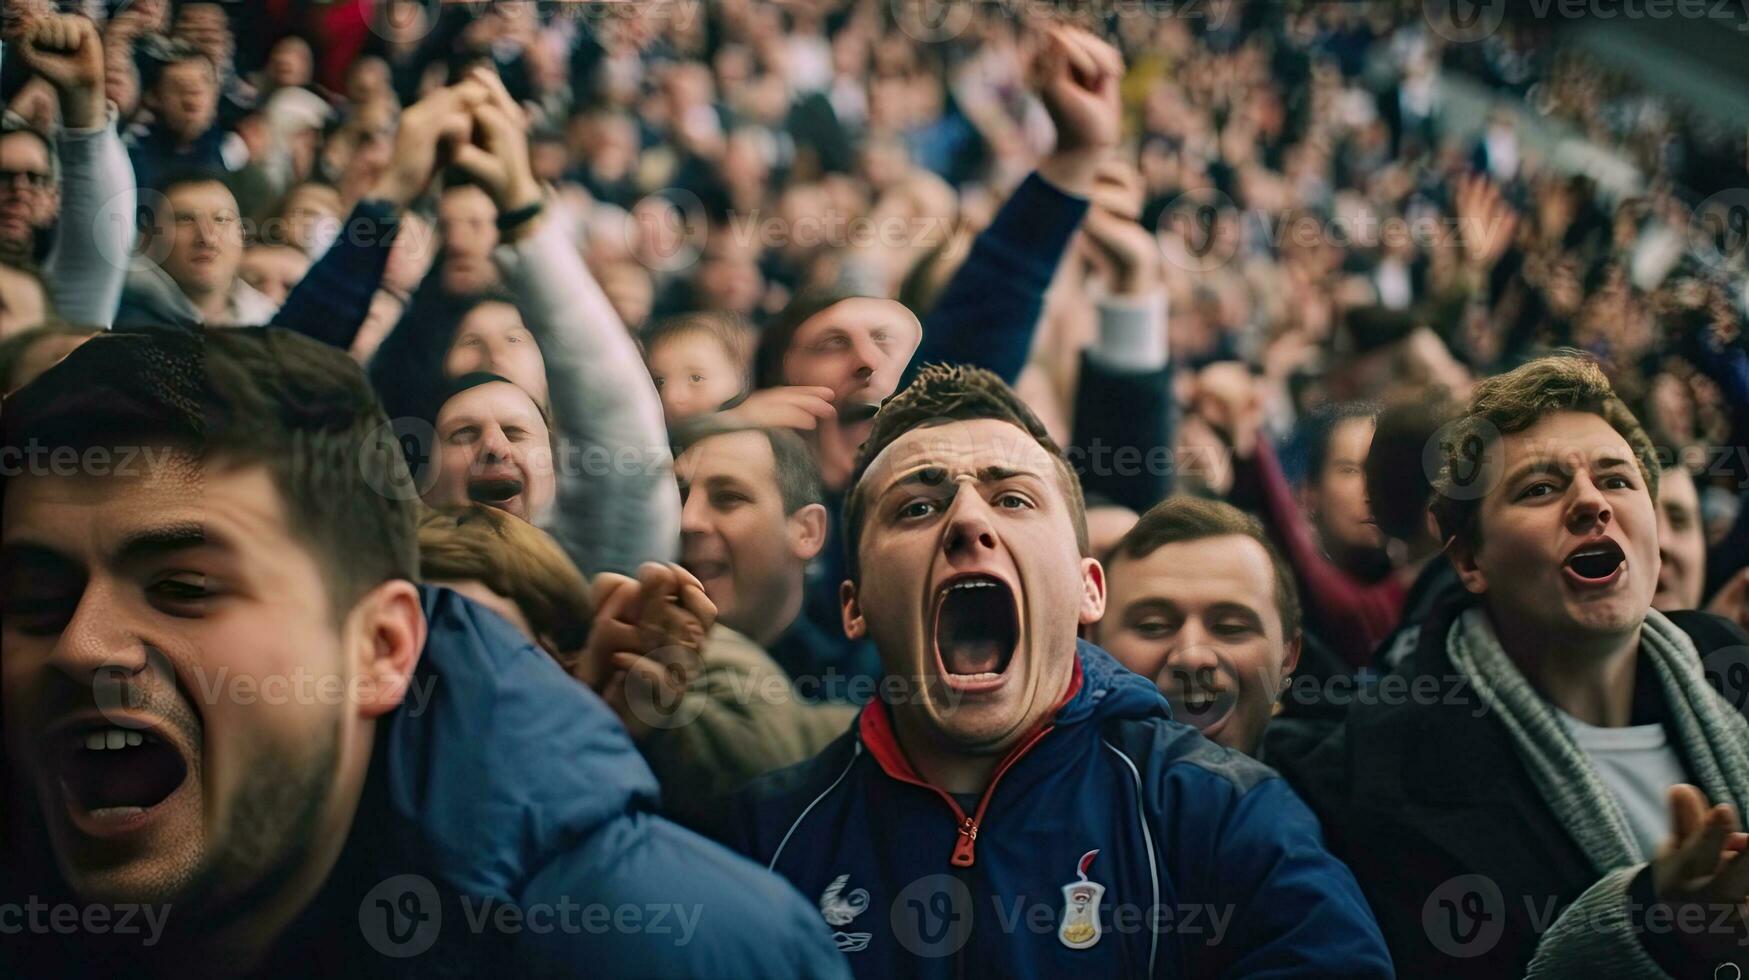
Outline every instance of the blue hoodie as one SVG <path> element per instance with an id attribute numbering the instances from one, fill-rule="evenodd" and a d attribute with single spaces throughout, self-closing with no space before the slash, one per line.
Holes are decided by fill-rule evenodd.
<path id="1" fill-rule="evenodd" d="M 919 779 L 899 749 L 886 707 L 872 702 L 853 729 L 814 760 L 755 780 L 738 798 L 722 836 L 739 850 L 779 872 L 819 904 L 824 925 L 860 977 L 1310 977 L 1387 978 L 1393 973 L 1385 943 L 1351 873 L 1326 850 L 1317 820 L 1275 772 L 1174 722 L 1159 691 L 1093 645 L 1079 642 L 1074 680 L 1053 718 L 1006 756 L 981 800 L 959 800 Z"/>
<path id="2" fill-rule="evenodd" d="M 611 710 L 496 615 L 446 589 L 421 587 L 430 634 L 403 705 L 378 721 L 370 768 L 346 843 L 323 887 L 256 966 L 256 975 L 294 977 L 845 977 L 849 974 L 810 906 L 781 879 L 698 835 L 654 815 L 658 784 Z M 0 949 L 0 975 L 186 975 L 189 960 L 176 947 L 177 918 L 172 907 L 164 944 L 143 949 L 138 938 L 95 935 L 24 937 L 33 949 Z"/>

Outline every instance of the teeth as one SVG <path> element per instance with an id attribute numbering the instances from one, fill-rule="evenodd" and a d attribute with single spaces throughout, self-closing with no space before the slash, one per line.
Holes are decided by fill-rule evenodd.
<path id="1" fill-rule="evenodd" d="M 981 579 L 971 579 L 957 582 L 950 586 L 948 591 L 967 589 L 994 588 L 998 586 L 997 582 Z"/>
<path id="2" fill-rule="evenodd" d="M 119 750 L 123 748 L 143 745 L 147 739 L 144 733 L 116 728 L 110 728 L 86 732 L 82 739 L 83 747 L 91 751 Z"/>

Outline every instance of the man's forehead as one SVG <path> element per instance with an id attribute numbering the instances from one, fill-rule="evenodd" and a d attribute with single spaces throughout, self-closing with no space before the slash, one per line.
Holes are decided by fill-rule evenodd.
<path id="1" fill-rule="evenodd" d="M 1042 475 L 1049 473 L 1053 458 L 1030 434 L 1012 423 L 995 419 L 971 419 L 913 428 L 889 443 L 869 465 L 866 478 L 878 492 L 886 483 L 925 468 L 944 468 L 952 477 L 973 474 L 990 466 Z"/>
<path id="2" fill-rule="evenodd" d="M 0 137 L 0 160 L 10 166 L 25 165 L 33 165 L 46 169 L 48 162 L 48 150 L 41 140 L 32 135 L 22 132 L 13 132 Z"/>
<path id="3" fill-rule="evenodd" d="M 531 398 L 518 387 L 508 382 L 493 381 L 470 388 L 451 397 L 440 410 L 440 423 L 450 423 L 462 420 L 488 419 L 525 422 L 538 417 Z"/>
<path id="4" fill-rule="evenodd" d="M 205 180 L 174 186 L 166 196 L 173 208 L 178 211 L 206 209 L 212 211 L 237 209 L 235 197 L 222 183 Z"/>
<path id="5" fill-rule="evenodd" d="M 1595 465 L 1607 460 L 1633 462 L 1634 455 L 1625 438 L 1600 416 L 1590 413 L 1562 412 L 1549 415 L 1527 429 L 1503 436 L 1499 443 L 1505 465 L 1510 469 L 1532 462 L 1577 463 Z"/>
<path id="6" fill-rule="evenodd" d="M 153 454 L 143 450 L 136 456 L 112 450 L 106 460 L 87 453 L 87 473 L 66 476 L 44 475 L 14 477 L 7 482 L 0 536 L 8 546 L 27 541 L 53 548 L 106 550 L 140 531 L 184 526 L 203 529 L 209 541 L 262 541 L 270 537 L 290 535 L 284 504 L 265 464 L 229 465 L 222 461 L 204 462 L 165 448 Z"/>
<path id="7" fill-rule="evenodd" d="M 834 304 L 808 318 L 797 331 L 798 335 L 811 334 L 826 330 L 859 327 L 871 329 L 915 328 L 920 330 L 919 321 L 909 309 L 897 301 L 870 297 L 853 297 Z"/>
<path id="8" fill-rule="evenodd" d="M 1249 604 L 1258 599 L 1273 601 L 1274 569 L 1263 546 L 1246 535 L 1232 534 L 1168 543 L 1139 558 L 1119 556 L 1108 570 L 1112 592 L 1126 601 L 1154 598 L 1194 597 L 1204 601 L 1242 601 Z"/>
<path id="9" fill-rule="evenodd" d="M 676 461 L 676 473 L 683 480 L 694 483 L 717 476 L 730 476 L 751 481 L 772 481 L 775 473 L 775 461 L 768 438 L 761 432 L 749 430 L 712 435 L 699 440 L 687 448 Z"/>

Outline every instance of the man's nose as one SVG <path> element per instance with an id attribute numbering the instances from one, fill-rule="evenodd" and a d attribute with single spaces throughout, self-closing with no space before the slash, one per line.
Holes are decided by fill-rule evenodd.
<path id="1" fill-rule="evenodd" d="M 94 685 L 106 679 L 113 680 L 142 673 L 149 664 L 146 646 L 128 627 L 129 618 L 113 586 L 95 581 L 88 585 L 66 627 L 62 630 L 50 655 L 50 664 L 77 683 Z"/>
<path id="2" fill-rule="evenodd" d="M 1223 665 L 1211 635 L 1193 618 L 1180 627 L 1168 650 L 1164 667 L 1166 677 L 1186 688 L 1206 688 L 1215 686 Z"/>
<path id="3" fill-rule="evenodd" d="M 974 490 L 967 488 L 958 492 L 950 506 L 946 539 L 943 549 L 949 554 L 973 554 L 984 551 L 993 551 L 996 547 L 996 535 L 990 520 L 987 506 Z"/>
<path id="4" fill-rule="evenodd" d="M 694 492 L 686 495 L 682 505 L 682 520 L 681 529 L 683 534 L 705 534 L 710 532 L 711 525 L 708 519 L 709 508 L 704 494 Z"/>
<path id="5" fill-rule="evenodd" d="M 868 339 L 859 339 L 854 341 L 852 350 L 853 356 L 854 374 L 860 380 L 865 380 L 872 375 L 881 362 L 881 351 Z"/>
<path id="6" fill-rule="evenodd" d="M 1607 498 L 1585 471 L 1581 470 L 1574 475 L 1573 500 L 1566 515 L 1569 533 L 1579 534 L 1605 530 L 1613 515 Z"/>
<path id="7" fill-rule="evenodd" d="M 511 456 L 511 447 L 501 428 L 494 425 L 485 429 L 482 435 L 481 455 L 487 463 L 494 463 L 508 460 Z"/>

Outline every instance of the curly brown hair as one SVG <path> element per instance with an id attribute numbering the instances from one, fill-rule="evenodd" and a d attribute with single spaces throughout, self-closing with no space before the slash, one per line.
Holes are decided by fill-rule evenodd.
<path id="1" fill-rule="evenodd" d="M 1551 412 L 1572 411 L 1598 415 L 1626 440 L 1653 500 L 1657 498 L 1660 468 L 1652 441 L 1594 361 L 1582 352 L 1567 350 L 1532 361 L 1511 371 L 1479 382 L 1465 411 L 1444 431 L 1441 443 L 1442 466 L 1435 480 L 1431 510 L 1445 541 L 1456 539 L 1474 547 L 1480 540 L 1479 513 L 1483 495 L 1471 491 L 1487 450 L 1503 436 L 1527 430 Z M 1470 474 L 1463 480 L 1453 474 Z"/>
<path id="2" fill-rule="evenodd" d="M 863 479 L 871 462 L 889 445 L 911 430 L 958 421 L 993 419 L 1011 424 L 1029 434 L 1052 458 L 1066 500 L 1081 556 L 1092 556 L 1085 516 L 1085 503 L 1079 481 L 1062 451 L 1037 417 L 999 376 L 986 369 L 964 365 L 926 365 L 911 384 L 885 401 L 875 417 L 869 437 L 860 448 L 849 491 L 844 504 L 844 526 L 849 572 L 853 581 L 859 581 L 858 551 L 866 502 Z"/>

